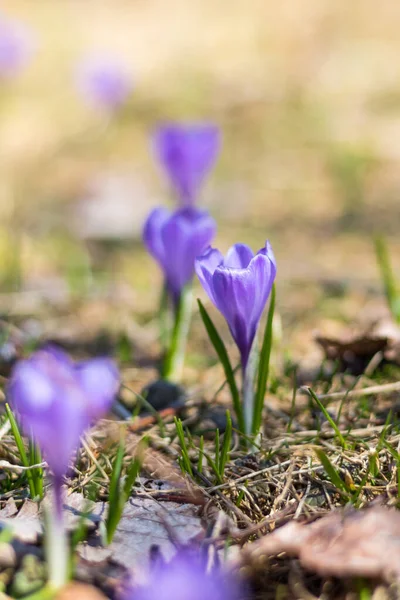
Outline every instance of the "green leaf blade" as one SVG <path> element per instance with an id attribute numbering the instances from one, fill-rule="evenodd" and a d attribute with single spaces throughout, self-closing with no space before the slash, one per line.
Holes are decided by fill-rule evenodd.
<path id="1" fill-rule="evenodd" d="M 258 377 L 254 408 L 253 416 L 252 431 L 253 435 L 257 435 L 260 429 L 262 420 L 262 414 L 267 386 L 269 373 L 270 361 L 273 339 L 273 319 L 275 310 L 276 292 L 275 284 L 273 284 L 271 293 L 266 326 L 265 327 L 264 337 L 259 359 Z"/>
<path id="2" fill-rule="evenodd" d="M 201 317 L 211 342 L 215 350 L 222 365 L 231 394 L 233 404 L 238 424 L 238 427 L 241 432 L 245 432 L 243 410 L 233 371 L 225 345 L 217 331 L 214 324 L 203 305 L 200 299 L 197 300 Z"/>

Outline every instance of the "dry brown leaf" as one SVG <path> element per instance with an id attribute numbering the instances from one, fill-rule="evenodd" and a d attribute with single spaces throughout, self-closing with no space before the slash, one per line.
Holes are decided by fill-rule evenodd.
<path id="1" fill-rule="evenodd" d="M 40 504 L 27 499 L 16 515 L 16 509 L 12 502 L 8 502 L 5 507 L 0 513 L 0 527 L 9 527 L 12 531 L 15 538 L 24 543 L 29 544 L 35 544 L 43 532 L 42 515 L 43 510 L 48 504 L 47 498 Z M 95 503 L 87 500 L 79 493 L 74 493 L 66 498 L 64 505 L 64 517 L 66 522 L 66 526 L 69 531 L 73 531 L 77 527 L 81 520 L 83 514 L 88 515 L 84 522 L 89 529 L 94 527 L 96 522 L 100 521 L 105 511 L 105 504 L 102 502 Z"/>
<path id="2" fill-rule="evenodd" d="M 320 335 L 315 337 L 316 342 L 323 348 L 326 357 L 331 360 L 339 360 L 342 370 L 349 370 L 355 374 L 359 374 L 363 372 L 370 361 L 378 352 L 386 352 L 389 348 L 389 338 L 366 334 L 359 335 L 345 336 L 341 339 L 328 337 Z"/>
<path id="3" fill-rule="evenodd" d="M 4 507 L 0 511 L 0 520 L 14 516 L 18 511 L 18 510 L 17 506 L 13 497 L 10 497 L 7 501 Z"/>
<path id="4" fill-rule="evenodd" d="M 180 504 L 173 502 L 158 502 L 152 499 L 139 497 L 131 499 L 126 505 L 111 546 L 113 560 L 130 569 L 143 570 L 148 564 L 151 549 L 156 545 L 164 558 L 169 559 L 177 552 L 174 543 L 186 545 L 205 534 L 200 519 L 197 515 L 198 510 L 191 504 Z"/>
<path id="5" fill-rule="evenodd" d="M 309 524 L 292 521 L 256 542 L 247 546 L 235 565 L 239 565 L 247 561 L 251 563 L 260 562 L 260 558 L 279 554 L 284 552 L 298 557 L 303 567 L 324 576 L 351 577 L 358 576 L 383 579 L 391 582 L 392 578 L 400 579 L 400 514 L 397 510 L 380 506 L 359 511 L 354 509 L 337 511 Z"/>
<path id="6" fill-rule="evenodd" d="M 9 511 L 11 516 L 0 516 L 0 527 L 7 527 L 11 529 L 14 537 L 23 543 L 30 544 L 35 544 L 42 533 L 42 527 L 41 520 L 39 516 L 39 504 L 27 499 L 17 514 L 13 513 L 11 505 Z"/>
<path id="7" fill-rule="evenodd" d="M 385 318 L 371 324 L 366 328 L 360 329 L 348 328 L 342 329 L 333 335 L 326 335 L 319 333 L 314 336 L 315 341 L 321 346 L 324 351 L 326 357 L 331 360 L 339 360 L 343 369 L 349 369 L 355 374 L 362 373 L 372 358 L 380 351 L 386 361 L 400 364 L 400 328 L 392 320 Z"/>

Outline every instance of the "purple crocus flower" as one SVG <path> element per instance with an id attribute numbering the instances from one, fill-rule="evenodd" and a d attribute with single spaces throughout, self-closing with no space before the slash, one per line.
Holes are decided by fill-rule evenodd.
<path id="1" fill-rule="evenodd" d="M 0 77 L 7 78 L 11 77 L 19 73 L 27 63 L 32 53 L 33 47 L 32 37 L 28 29 L 19 21 L 9 19 L 0 13 Z"/>
<path id="2" fill-rule="evenodd" d="M 147 585 L 135 588 L 127 595 L 126 600 L 240 600 L 240 588 L 232 577 L 225 576 L 220 572 L 216 571 L 208 575 L 199 561 L 181 555 L 176 557 L 168 564 L 157 565 L 151 574 L 151 580 Z"/>
<path id="3" fill-rule="evenodd" d="M 231 247 L 225 257 L 216 249 L 210 248 L 201 256 L 197 258 L 195 264 L 196 272 L 203 287 L 214 304 L 225 318 L 240 352 L 243 371 L 245 371 L 259 322 L 273 285 L 276 274 L 276 262 L 270 245 L 268 241 L 265 246 L 254 255 L 251 249 L 245 244 L 236 244 Z"/>
<path id="4" fill-rule="evenodd" d="M 78 82 L 80 88 L 84 96 L 89 103 L 108 112 L 113 112 L 119 109 L 127 100 L 132 90 L 133 86 L 132 80 L 125 67 L 116 59 L 108 57 L 94 57 L 86 61 L 80 68 Z"/>
<path id="5" fill-rule="evenodd" d="M 25 433 L 33 437 L 42 450 L 52 472 L 53 478 L 53 500 L 46 529 L 49 584 L 54 590 L 62 587 L 66 582 L 68 574 L 68 542 L 62 513 L 62 484 L 72 453 L 77 449 L 82 434 L 92 421 L 104 415 L 110 407 L 119 386 L 119 375 L 116 367 L 110 359 L 98 358 L 74 364 L 66 353 L 55 347 L 49 346 L 34 353 L 29 359 L 19 361 L 13 371 L 8 391 L 11 402 L 18 414 Z"/>
<path id="6" fill-rule="evenodd" d="M 25 433 L 32 436 L 40 446 L 56 480 L 61 480 L 67 470 L 72 453 L 77 449 L 81 436 L 90 423 L 104 415 L 110 408 L 119 386 L 119 376 L 117 368 L 111 360 L 104 358 L 97 358 L 74 364 L 66 353 L 56 347 L 48 346 L 32 354 L 30 358 L 18 362 L 13 371 L 8 391 L 13 406 L 18 414 Z"/>
<path id="7" fill-rule="evenodd" d="M 166 173 L 180 200 L 183 205 L 193 205 L 196 200 L 201 185 L 216 161 L 220 146 L 220 132 L 217 126 L 209 123 L 192 123 L 186 124 L 171 123 L 160 125 L 154 133 L 154 147 L 156 156 Z"/>
<path id="8" fill-rule="evenodd" d="M 146 248 L 159 264 L 164 274 L 167 287 L 176 307 L 179 301 L 184 286 L 190 282 L 194 274 L 195 262 L 196 257 L 204 251 L 210 243 L 216 233 L 216 226 L 215 222 L 208 212 L 193 208 L 183 208 L 172 213 L 165 208 L 161 207 L 153 210 L 145 223 L 143 237 Z"/>

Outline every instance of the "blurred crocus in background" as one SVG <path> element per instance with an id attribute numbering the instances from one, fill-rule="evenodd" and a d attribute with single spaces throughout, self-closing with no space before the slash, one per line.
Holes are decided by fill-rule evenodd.
<path id="1" fill-rule="evenodd" d="M 49 346 L 34 353 L 29 359 L 19 361 L 13 371 L 8 390 L 10 401 L 18 416 L 24 432 L 38 443 L 52 472 L 53 490 L 53 501 L 51 519 L 48 535 L 49 566 L 50 582 L 54 587 L 60 587 L 65 583 L 67 570 L 67 549 L 62 512 L 62 483 L 74 451 L 78 448 L 81 436 L 91 423 L 106 414 L 110 408 L 119 387 L 119 373 L 113 361 L 106 358 L 96 358 L 75 364 L 60 348 Z"/>
<path id="2" fill-rule="evenodd" d="M 89 105 L 109 113 L 117 112 L 128 100 L 133 88 L 133 80 L 126 66 L 116 58 L 108 56 L 97 56 L 88 58 L 79 66 L 78 75 L 78 85 L 83 97 Z"/>
<path id="3" fill-rule="evenodd" d="M 245 390 L 244 395 L 244 414 L 246 433 L 250 433 L 253 419 L 253 394 L 249 392 L 253 382 L 249 367 L 249 359 L 261 317 L 272 289 L 276 274 L 276 264 L 270 243 L 266 242 L 266 246 L 254 254 L 250 247 L 244 244 L 236 244 L 232 246 L 224 257 L 218 249 L 208 248 L 204 254 L 196 259 L 195 268 L 201 283 L 212 302 L 225 317 L 232 335 L 239 349 Z"/>
<path id="4" fill-rule="evenodd" d="M 17 20 L 9 18 L 0 12 L 0 78 L 9 78 L 18 75 L 27 64 L 31 58 L 34 48 L 33 34 L 28 27 L 21 22 Z"/>
<path id="5" fill-rule="evenodd" d="M 220 130 L 216 125 L 209 123 L 196 122 L 192 123 L 170 123 L 160 124 L 155 131 L 153 137 L 153 143 L 155 156 L 162 166 L 174 190 L 181 205 L 192 205 L 196 202 L 201 186 L 214 165 L 220 149 Z"/>
<path id="6" fill-rule="evenodd" d="M 196 209 L 180 209 L 172 213 L 168 209 L 161 207 L 153 210 L 146 221 L 143 234 L 144 243 L 147 249 L 162 269 L 167 287 L 175 307 L 179 304 L 179 300 L 183 289 L 192 279 L 195 271 L 195 258 L 201 254 L 215 236 L 216 228 L 215 222 L 208 212 Z"/>
<path id="7" fill-rule="evenodd" d="M 151 212 L 144 226 L 143 237 L 144 243 L 148 251 L 158 263 L 163 272 L 165 281 L 165 288 L 172 304 L 174 323 L 168 350 L 164 363 L 163 374 L 167 379 L 178 370 L 177 364 L 181 365 L 183 358 L 183 341 L 187 334 L 187 329 L 190 316 L 191 302 L 189 287 L 195 272 L 195 259 L 210 244 L 216 233 L 216 225 L 214 219 L 205 211 L 194 208 L 183 208 L 171 213 L 167 208 L 159 207 Z"/>
<path id="8" fill-rule="evenodd" d="M 151 573 L 151 580 L 146 586 L 136 587 L 126 595 L 125 600 L 238 600 L 242 597 L 241 593 L 241 587 L 236 579 L 231 575 L 223 574 L 219 571 L 214 571 L 210 574 L 206 573 L 204 568 L 199 560 L 192 557 L 187 557 L 180 554 L 169 563 L 157 565 Z"/>

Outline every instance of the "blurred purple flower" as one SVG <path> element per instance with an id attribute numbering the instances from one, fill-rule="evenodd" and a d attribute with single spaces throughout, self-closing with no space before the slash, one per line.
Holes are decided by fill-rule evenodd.
<path id="1" fill-rule="evenodd" d="M 176 306 L 179 301 L 183 287 L 190 282 L 194 274 L 194 266 L 196 257 L 203 252 L 211 242 L 216 232 L 216 226 L 215 222 L 208 212 L 193 208 L 183 208 L 171 213 L 166 209 L 161 207 L 153 210 L 145 223 L 143 237 L 146 248 L 159 264 L 164 274 L 167 287 Z"/>
<path id="2" fill-rule="evenodd" d="M 216 249 L 210 248 L 201 256 L 196 259 L 195 268 L 201 283 L 211 300 L 225 318 L 228 324 L 232 335 L 240 351 L 242 367 L 245 370 L 261 316 L 271 291 L 276 274 L 276 262 L 268 240 L 265 246 L 254 255 L 251 249 L 245 244 L 236 244 L 230 248 L 225 257 Z"/>
<path id="3" fill-rule="evenodd" d="M 41 448 L 56 479 L 62 478 L 66 471 L 72 454 L 78 447 L 81 436 L 90 423 L 104 415 L 111 406 L 119 386 L 119 373 L 113 361 L 106 358 L 97 358 L 74 364 L 63 350 L 49 346 L 32 354 L 30 358 L 18 362 L 13 371 L 8 390 L 12 405 L 18 413 L 24 432 L 32 436 Z"/>
<path id="4" fill-rule="evenodd" d="M 199 561 L 192 558 L 187 558 L 182 556 L 175 557 L 169 564 L 157 565 L 151 574 L 151 580 L 147 585 L 140 587 L 135 587 L 127 596 L 125 600 L 238 600 L 241 596 L 239 583 L 231 576 L 224 576 L 220 571 L 207 574 Z"/>
<path id="5" fill-rule="evenodd" d="M 125 67 L 115 59 L 108 57 L 103 58 L 97 57 L 87 60 L 81 67 L 79 73 L 78 84 L 84 96 L 89 103 L 102 109 L 112 112 L 118 110 L 127 100 L 133 88 L 133 83 L 131 78 Z"/>
<path id="6" fill-rule="evenodd" d="M 31 32 L 21 22 L 7 18 L 2 14 L 0 14 L 0 77 L 8 78 L 18 74 L 25 66 L 31 56 L 33 49 L 33 42 Z"/>
<path id="7" fill-rule="evenodd" d="M 161 125 L 156 129 L 153 142 L 156 156 L 164 169 L 182 204 L 187 205 L 193 205 L 196 200 L 201 185 L 216 161 L 220 146 L 220 132 L 217 126 L 209 123 L 191 123 L 187 124 L 169 123 Z"/>

